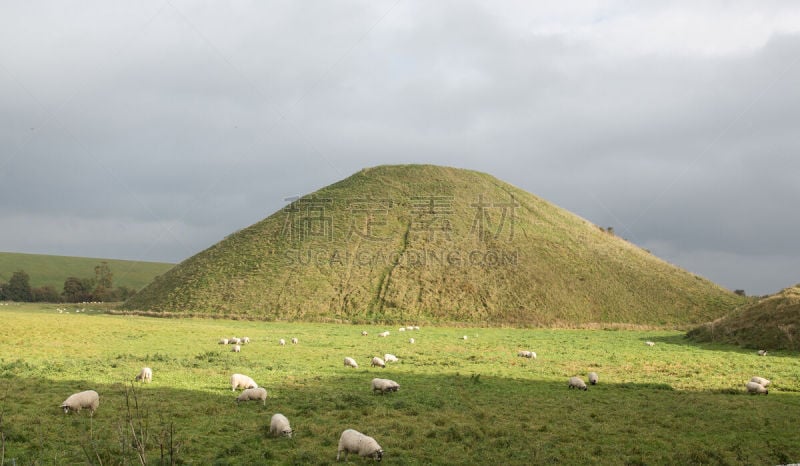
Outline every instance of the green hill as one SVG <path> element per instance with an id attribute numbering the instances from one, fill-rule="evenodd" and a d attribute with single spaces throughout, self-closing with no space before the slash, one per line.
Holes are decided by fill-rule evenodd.
<path id="1" fill-rule="evenodd" d="M 597 322 L 666 325 L 697 323 L 716 318 L 743 302 L 742 298 L 704 279 L 673 266 L 622 239 L 527 192 L 480 172 L 428 165 L 371 167 L 293 202 L 267 218 L 231 235 L 168 271 L 124 304 L 126 309 L 286 320 L 416 322 L 465 322 L 498 325 L 567 325 Z"/>
<path id="2" fill-rule="evenodd" d="M 775 350 L 787 349 L 794 350 L 800 349 L 800 283 L 773 295 L 761 299 L 756 302 L 744 305 L 727 315 L 693 329 L 687 333 L 688 337 L 696 341 L 729 343 L 747 348 Z"/>
<path id="3" fill-rule="evenodd" d="M 114 276 L 114 283 L 116 287 L 122 286 L 138 290 L 142 288 L 153 280 L 157 276 L 172 268 L 175 264 L 153 262 L 47 255 L 0 252 L 0 282 L 8 282 L 13 273 L 19 270 L 24 270 L 30 277 L 31 287 L 38 287 L 49 285 L 59 291 L 63 289 L 64 281 L 71 276 L 82 278 L 91 278 L 95 276 L 94 267 L 102 262 L 107 262 Z"/>

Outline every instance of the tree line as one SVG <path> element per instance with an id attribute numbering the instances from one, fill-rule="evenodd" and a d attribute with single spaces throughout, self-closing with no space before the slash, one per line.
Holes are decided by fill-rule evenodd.
<path id="1" fill-rule="evenodd" d="M 5 300 L 20 302 L 105 302 L 124 301 L 135 293 L 134 289 L 123 286 L 113 287 L 113 274 L 107 262 L 102 262 L 94 268 L 95 273 L 94 277 L 81 278 L 77 277 L 68 277 L 65 281 L 61 293 L 49 284 L 39 287 L 31 287 L 30 282 L 30 276 L 23 270 L 15 271 L 7 283 L 0 282 L 0 301 Z"/>

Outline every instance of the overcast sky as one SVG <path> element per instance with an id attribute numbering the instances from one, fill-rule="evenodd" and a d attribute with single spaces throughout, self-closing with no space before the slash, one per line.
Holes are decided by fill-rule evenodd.
<path id="1" fill-rule="evenodd" d="M 749 294 L 773 293 L 800 280 L 800 4 L 780 1 L 633 2 L 423 1 L 418 0 L 203 2 L 153 0 L 130 2 L 86 1 L 13 1 L 0 3 L 0 251 L 178 262 L 283 207 L 288 196 L 307 194 L 368 166 L 399 163 L 431 163 L 485 171 L 605 227 L 675 264 L 732 289 L 743 289 Z"/>

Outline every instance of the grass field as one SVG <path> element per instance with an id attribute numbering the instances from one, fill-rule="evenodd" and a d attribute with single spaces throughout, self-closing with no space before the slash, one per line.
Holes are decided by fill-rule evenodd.
<path id="1" fill-rule="evenodd" d="M 423 327 L 417 331 L 400 333 L 393 327 L 389 338 L 376 337 L 385 327 L 112 316 L 88 308 L 76 314 L 76 307 L 42 306 L 10 304 L 0 306 L 0 437 L 4 464 L 140 464 L 132 432 L 145 444 L 141 452 L 152 465 L 172 456 L 176 464 L 334 464 L 338 438 L 344 428 L 354 428 L 376 438 L 385 451 L 385 464 L 780 464 L 800 461 L 800 366 L 797 352 L 773 352 L 767 358 L 732 346 L 689 343 L 679 331 L 583 330 Z M 235 371 L 248 374 L 269 391 L 266 406 L 253 402 L 236 405 L 228 380 Z M 93 388 L 101 394 L 101 406 L 92 418 L 87 412 L 65 415 L 58 407 L 70 393 Z M 297 435 L 292 440 L 267 437 L 269 417 L 277 411 L 288 416 Z M 585 392 L 566 389 L 568 376 L 597 372 L 601 383 Z M 773 380 L 769 396 L 745 395 L 743 385 L 754 374 Z M 400 392 L 381 396 L 370 393 L 370 380 L 377 375 L 400 382 Z M 239 354 L 217 343 L 219 338 L 237 335 L 253 339 Z M 395 353 L 401 360 L 382 369 L 368 367 L 371 356 Z M 132 378 L 143 365 L 154 368 L 153 383 L 133 387 Z M 342 357 L 352 356 L 361 364 L 356 370 L 343 367 Z M 535 360 L 515 357 L 522 348 L 538 352 Z M 300 344 L 280 347 L 277 339 L 297 337 Z M 351 457 L 349 461 L 360 465 L 367 460 Z M 657 342 L 653 348 L 643 345 L 646 340 Z M 126 401 L 140 407 L 128 410 Z"/>
<path id="2" fill-rule="evenodd" d="M 81 278 L 95 278 L 94 267 L 103 262 L 107 262 L 114 276 L 114 283 L 116 287 L 123 286 L 137 290 L 142 288 L 149 283 L 157 276 L 172 268 L 174 264 L 166 263 L 93 258 L 0 252 L 0 282 L 8 282 L 15 271 L 24 270 L 30 277 L 30 283 L 32 287 L 38 287 L 50 285 L 60 292 L 63 288 L 64 282 L 70 276 Z"/>

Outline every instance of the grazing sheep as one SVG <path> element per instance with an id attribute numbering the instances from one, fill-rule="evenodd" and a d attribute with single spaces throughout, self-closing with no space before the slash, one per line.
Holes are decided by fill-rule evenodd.
<path id="1" fill-rule="evenodd" d="M 228 340 L 229 344 L 241 344 L 241 339 L 236 337 L 233 337 Z"/>
<path id="2" fill-rule="evenodd" d="M 466 335 L 464 335 L 460 338 L 463 340 L 467 340 L 468 338 L 468 336 Z"/>
<path id="3" fill-rule="evenodd" d="M 339 441 L 336 460 L 339 461 L 341 453 L 344 452 L 344 460 L 347 461 L 347 457 L 349 453 L 354 453 L 364 457 L 370 457 L 378 461 L 382 461 L 383 450 L 377 442 L 372 438 L 352 429 L 347 429 L 341 433 Z"/>
<path id="4" fill-rule="evenodd" d="M 242 391 L 236 399 L 237 403 L 244 401 L 257 401 L 261 400 L 264 405 L 266 401 L 267 395 L 267 390 L 261 387 L 256 388 L 248 388 Z"/>
<path id="5" fill-rule="evenodd" d="M 289 420 L 283 414 L 277 413 L 272 416 L 270 424 L 270 435 L 277 437 L 279 436 L 292 437 L 293 431 L 290 426 Z"/>
<path id="6" fill-rule="evenodd" d="M 242 337 L 241 340 L 241 344 L 249 344 L 251 340 L 250 339 L 249 337 Z"/>
<path id="7" fill-rule="evenodd" d="M 767 379 L 757 376 L 753 376 L 750 381 L 753 382 L 757 383 L 765 387 L 769 386 L 771 383 L 771 381 Z"/>
<path id="8" fill-rule="evenodd" d="M 405 332 L 406 330 L 406 328 L 405 327 L 401 327 L 397 330 L 400 332 Z"/>
<path id="9" fill-rule="evenodd" d="M 414 344 L 415 343 L 415 339 L 413 338 L 409 338 L 409 342 L 410 344 Z"/>
<path id="10" fill-rule="evenodd" d="M 595 372 L 589 372 L 588 374 L 588 378 L 589 382 L 591 385 L 595 385 L 597 384 L 599 379 L 597 373 Z"/>
<path id="11" fill-rule="evenodd" d="M 233 374 L 230 379 L 232 390 L 233 391 L 240 387 L 244 389 L 253 388 L 258 388 L 258 386 L 253 379 L 248 376 L 241 374 Z"/>
<path id="12" fill-rule="evenodd" d="M 298 340 L 299 341 L 296 337 L 292 337 L 294 338 L 291 338 L 291 343 L 294 344 L 298 344 Z"/>
<path id="13" fill-rule="evenodd" d="M 398 383 L 394 381 L 387 379 L 377 378 L 373 378 L 371 384 L 373 393 L 379 390 L 382 394 L 388 392 L 394 392 L 398 391 L 400 387 Z"/>
<path id="14" fill-rule="evenodd" d="M 646 345 L 651 347 L 655 345 L 655 343 L 651 341 L 646 341 L 645 344 Z"/>
<path id="15" fill-rule="evenodd" d="M 570 377 L 568 385 L 568 388 L 572 389 L 573 388 L 577 388 L 577 389 L 586 391 L 587 387 L 584 381 L 578 377 Z"/>
<path id="16" fill-rule="evenodd" d="M 68 397 L 60 406 L 64 411 L 65 414 L 71 411 L 79 412 L 83 408 L 89 409 L 92 415 L 99 406 L 99 396 L 97 392 L 93 390 L 88 390 L 86 391 L 78 392 Z"/>
<path id="17" fill-rule="evenodd" d="M 234 344 L 231 350 L 233 352 L 237 352 L 237 353 L 241 351 L 241 346 L 238 344 L 235 345 Z"/>
<path id="18" fill-rule="evenodd" d="M 229 344 L 229 340 L 226 338 L 221 338 L 218 343 L 222 345 L 226 345 Z"/>
<path id="19" fill-rule="evenodd" d="M 753 394 L 763 394 L 768 395 L 768 389 L 762 385 L 756 382 L 750 381 L 745 384 L 748 393 Z"/>
<path id="20" fill-rule="evenodd" d="M 767 355 L 767 351 L 765 350 L 758 350 L 757 354 L 760 356 L 765 356 Z"/>
<path id="21" fill-rule="evenodd" d="M 371 365 L 372 367 L 377 366 L 382 367 L 380 368 L 385 368 L 385 364 L 384 360 L 376 356 L 372 358 Z"/>
<path id="22" fill-rule="evenodd" d="M 397 362 L 398 360 L 398 359 L 395 355 L 386 353 L 384 356 L 384 361 L 388 363 L 389 362 Z"/>
<path id="23" fill-rule="evenodd" d="M 282 337 L 279 341 L 279 345 L 284 346 L 286 343 L 284 339 Z"/>
<path id="24" fill-rule="evenodd" d="M 357 368 L 358 366 L 357 362 L 352 358 L 350 357 L 345 357 L 344 360 L 344 366 L 346 367 L 350 367 Z"/>
<path id="25" fill-rule="evenodd" d="M 148 383 L 152 382 L 152 369 L 148 367 L 143 367 L 140 372 L 135 378 L 135 381 L 142 381 Z"/>
<path id="26" fill-rule="evenodd" d="M 535 359 L 536 357 L 536 353 L 531 351 L 524 350 L 518 352 L 518 357 L 532 358 Z"/>
<path id="27" fill-rule="evenodd" d="M 378 334 L 379 337 L 386 337 L 390 335 L 390 333 L 389 331 L 385 331 Z"/>
<path id="28" fill-rule="evenodd" d="M 366 331 L 362 331 L 361 334 L 363 336 L 367 336 L 368 334 L 368 332 Z"/>

